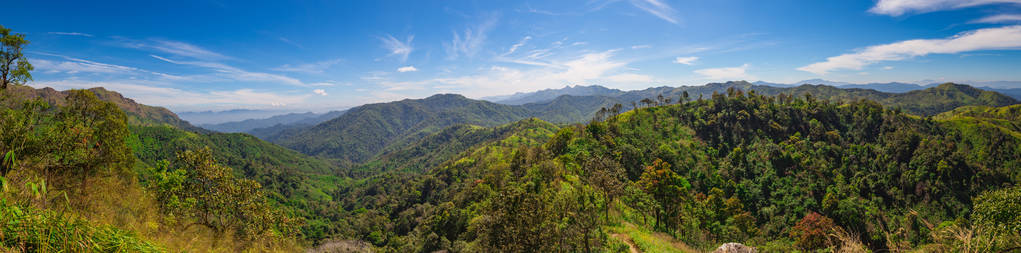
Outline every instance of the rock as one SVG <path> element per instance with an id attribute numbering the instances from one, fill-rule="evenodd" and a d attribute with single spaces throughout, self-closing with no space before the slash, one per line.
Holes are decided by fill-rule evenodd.
<path id="1" fill-rule="evenodd" d="M 746 246 L 742 244 L 738 243 L 725 243 L 716 249 L 713 253 L 757 253 L 757 249 L 753 247 Z"/>

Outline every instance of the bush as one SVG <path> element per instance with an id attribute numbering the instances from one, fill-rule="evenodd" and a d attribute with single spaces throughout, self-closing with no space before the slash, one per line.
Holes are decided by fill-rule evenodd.
<path id="1" fill-rule="evenodd" d="M 810 212 L 803 217 L 791 231 L 791 236 L 795 241 L 795 245 L 800 248 L 807 250 L 812 250 L 824 248 L 829 245 L 830 240 L 829 235 L 836 227 L 833 220 L 815 212 Z"/>

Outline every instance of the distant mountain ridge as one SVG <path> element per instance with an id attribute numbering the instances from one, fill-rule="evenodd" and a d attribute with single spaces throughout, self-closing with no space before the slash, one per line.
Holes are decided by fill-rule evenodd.
<path id="1" fill-rule="evenodd" d="M 788 84 L 759 81 L 754 82 L 752 84 L 779 87 L 793 87 L 806 84 L 819 85 L 827 85 L 842 88 L 852 88 L 871 89 L 883 92 L 894 93 L 902 93 L 934 87 L 946 82 L 939 82 L 932 80 L 918 81 L 925 84 L 899 82 L 877 83 L 867 83 L 861 84 L 831 81 L 822 79 L 810 79 Z M 965 82 L 978 89 L 998 92 L 1016 99 L 1021 100 L 1021 82 L 1013 81 L 993 81 L 989 82 Z"/>
<path id="2" fill-rule="evenodd" d="M 585 86 L 578 85 L 576 86 L 568 86 L 558 89 L 546 89 L 534 92 L 529 92 L 525 93 L 519 92 L 512 95 L 488 97 L 481 98 L 481 100 L 485 100 L 503 104 L 516 105 L 521 105 L 531 103 L 539 103 L 551 101 L 556 98 L 563 95 L 582 96 L 615 96 L 625 92 L 617 89 L 612 89 L 597 85 Z"/>
<path id="3" fill-rule="evenodd" d="M 299 113 L 292 113 L 257 119 L 249 119 L 216 124 L 199 124 L 200 127 L 210 130 L 227 133 L 237 133 L 241 132 L 248 133 L 255 129 L 273 127 L 280 125 L 285 126 L 291 125 L 298 126 L 308 126 L 320 123 L 336 117 L 343 114 L 345 110 L 339 111 L 332 111 L 324 113 L 315 113 L 311 112 Z"/>
<path id="4" fill-rule="evenodd" d="M 260 119 L 290 113 L 293 111 L 254 109 L 230 109 L 232 110 L 212 111 L 180 111 L 177 113 L 179 117 L 197 125 L 203 125 L 218 124 L 230 122 L 241 121 L 249 119 Z"/>
<path id="5" fill-rule="evenodd" d="M 887 106 L 900 108 L 912 114 L 930 116 L 966 105 L 1004 106 L 1019 103 L 1015 99 L 993 92 L 981 90 L 965 85 L 947 83 L 932 88 L 904 93 L 890 93 L 858 88 L 845 89 L 823 85 L 804 85 L 786 88 L 752 84 L 745 81 L 734 81 L 723 83 L 712 83 L 701 86 L 659 87 L 618 93 L 612 96 L 596 95 L 585 96 L 561 95 L 548 101 L 518 105 L 503 104 L 470 99 L 454 94 L 441 94 L 422 99 L 408 99 L 387 103 L 369 104 L 353 108 L 341 116 L 314 126 L 281 130 L 277 133 L 267 135 L 265 139 L 310 155 L 332 159 L 345 168 L 368 161 L 388 150 L 415 142 L 445 128 L 460 124 L 466 124 L 490 127 L 532 117 L 555 123 L 578 123 L 591 120 L 600 108 L 608 108 L 620 103 L 623 111 L 650 104 L 669 104 L 684 99 L 683 94 L 688 93 L 687 100 L 708 99 L 715 94 L 724 94 L 736 90 L 772 96 L 783 94 L 801 97 L 811 94 L 814 99 L 848 102 L 864 99 L 873 100 Z"/>

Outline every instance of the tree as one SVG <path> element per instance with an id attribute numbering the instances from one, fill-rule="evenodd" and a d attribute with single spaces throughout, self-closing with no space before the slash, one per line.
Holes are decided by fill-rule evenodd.
<path id="1" fill-rule="evenodd" d="M 586 161 L 585 166 L 588 170 L 588 181 L 594 186 L 603 192 L 604 202 L 604 216 L 609 221 L 609 211 L 615 199 L 623 193 L 626 185 L 626 175 L 624 170 L 617 162 L 605 157 L 600 156 L 596 156 Z M 594 124 L 590 124 L 592 127 Z"/>
<path id="2" fill-rule="evenodd" d="M 55 159 L 54 170 L 45 173 L 49 178 L 49 172 L 55 172 L 68 177 L 79 176 L 79 191 L 87 193 L 87 181 L 89 177 L 103 172 L 109 174 L 116 174 L 130 169 L 131 153 L 124 140 L 129 135 L 125 113 L 112 103 L 100 100 L 91 90 L 70 90 L 67 99 L 67 105 L 60 108 L 60 112 L 56 115 L 57 129 L 50 138 L 50 151 Z"/>
<path id="3" fill-rule="evenodd" d="M 680 205 L 685 197 L 690 185 L 688 181 L 673 171 L 670 164 L 657 158 L 652 165 L 646 167 L 639 180 L 638 184 L 662 206 L 662 209 L 656 213 L 656 227 L 660 227 L 662 223 L 670 217 L 676 215 L 679 210 Z"/>
<path id="4" fill-rule="evenodd" d="M 836 229 L 836 225 L 832 219 L 814 212 L 809 212 L 790 231 L 790 235 L 795 241 L 795 245 L 806 250 L 813 250 L 823 248 L 831 244 L 830 234 Z"/>
<path id="5" fill-rule="evenodd" d="M 231 168 L 216 163 L 212 156 L 212 151 L 208 147 L 195 151 L 188 150 L 177 154 L 177 158 L 171 167 L 162 162 L 155 171 L 154 183 L 150 185 L 161 204 L 164 213 L 170 214 L 171 221 L 191 221 L 187 226 L 200 225 L 207 227 L 220 234 L 233 229 L 243 239 L 255 239 L 266 234 L 267 231 L 275 230 L 283 234 L 289 234 L 294 226 L 294 221 L 273 208 L 268 202 L 261 189 L 261 185 L 252 180 L 235 177 Z"/>
<path id="6" fill-rule="evenodd" d="M 6 89 L 9 84 L 18 84 L 32 79 L 30 72 L 35 68 L 23 57 L 22 48 L 30 42 L 25 39 L 23 34 L 11 34 L 11 30 L 0 25 L 0 89 Z"/>

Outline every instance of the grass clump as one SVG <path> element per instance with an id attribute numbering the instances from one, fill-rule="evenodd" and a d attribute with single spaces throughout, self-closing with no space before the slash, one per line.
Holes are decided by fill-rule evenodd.
<path id="1" fill-rule="evenodd" d="M 107 225 L 94 225 L 84 219 L 69 214 L 10 204 L 5 200 L 0 200 L 0 242 L 3 248 L 25 252 L 54 252 L 58 251 L 75 252 L 164 252 L 162 248 L 140 238 L 132 232 L 123 230 Z"/>

